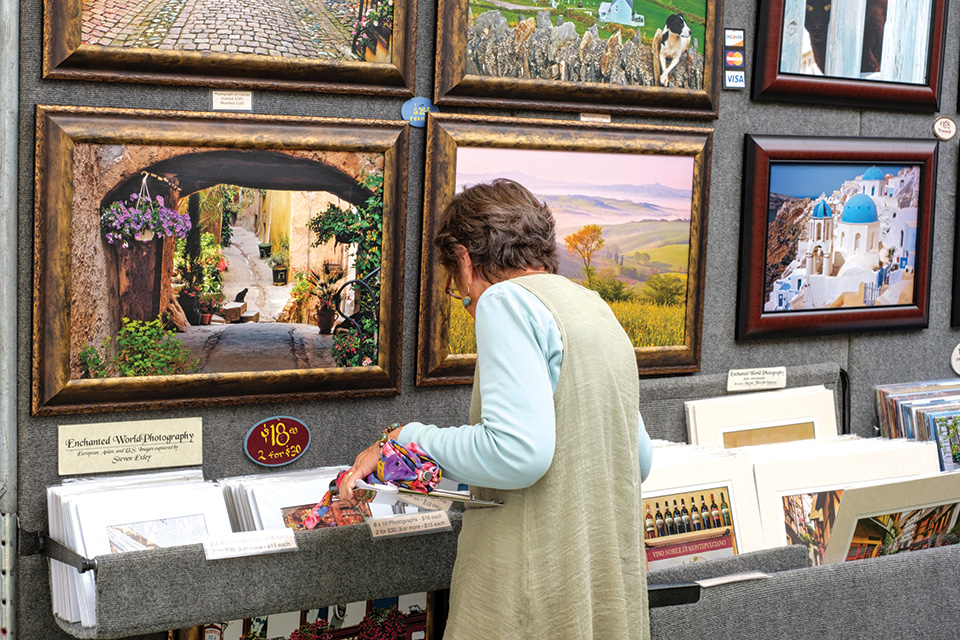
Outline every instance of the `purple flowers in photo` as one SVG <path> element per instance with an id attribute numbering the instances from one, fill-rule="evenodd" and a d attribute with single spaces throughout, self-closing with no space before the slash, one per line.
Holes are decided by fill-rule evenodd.
<path id="1" fill-rule="evenodd" d="M 154 197 L 132 193 L 126 201 L 116 201 L 101 211 L 101 229 L 107 242 L 113 244 L 120 242 L 125 247 L 129 246 L 130 239 L 149 239 L 154 236 L 185 238 L 187 233 L 192 228 L 189 214 L 182 214 L 165 206 L 164 198 L 159 195 Z"/>

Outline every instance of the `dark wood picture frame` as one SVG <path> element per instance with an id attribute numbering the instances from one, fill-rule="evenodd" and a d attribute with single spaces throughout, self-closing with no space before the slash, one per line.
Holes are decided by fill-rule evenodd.
<path id="1" fill-rule="evenodd" d="M 427 158 L 421 266 L 417 378 L 418 386 L 472 383 L 476 354 L 451 354 L 448 341 L 449 298 L 445 292 L 446 276 L 438 262 L 436 249 L 432 242 L 442 210 L 455 194 L 457 170 L 457 146 L 467 147 L 592 152 L 598 153 L 684 156 L 692 158 L 693 183 L 691 191 L 686 293 L 683 322 L 683 344 L 635 348 L 639 375 L 648 376 L 697 372 L 700 367 L 702 315 L 712 131 L 700 128 L 618 124 L 614 125 L 528 119 L 500 119 L 492 117 L 430 114 L 427 124 Z"/>
<path id="2" fill-rule="evenodd" d="M 926 328 L 929 316 L 929 298 L 938 144 L 937 140 L 861 138 L 834 138 L 783 136 L 755 136 L 747 134 L 745 138 L 745 157 L 736 332 L 736 339 L 823 335 L 856 332 Z M 804 309 L 764 312 L 765 276 L 767 257 L 771 165 L 779 162 L 799 165 L 810 163 L 827 165 L 841 163 L 861 165 L 882 164 L 912 165 L 920 167 L 913 276 L 913 302 L 909 304 Z"/>
<path id="3" fill-rule="evenodd" d="M 952 297 L 951 302 L 951 313 L 950 326 L 954 328 L 960 327 L 960 251 L 957 244 L 960 240 L 960 236 L 956 235 L 960 230 L 960 199 L 955 204 L 955 241 L 953 268 Z"/>
<path id="4" fill-rule="evenodd" d="M 208 86 L 220 89 L 256 89 L 378 94 L 404 96 L 413 96 L 416 32 L 416 0 L 395 0 L 390 62 L 340 61 L 301 57 L 283 57 L 243 53 L 171 50 L 82 44 L 82 0 L 44 0 L 43 53 L 43 78 Z"/>
<path id="5" fill-rule="evenodd" d="M 703 88 L 699 90 L 671 87 L 491 76 L 467 73 L 468 0 L 438 0 L 438 24 L 434 89 L 434 101 L 439 105 L 570 111 L 594 113 L 658 115 L 696 118 L 717 118 L 717 106 L 721 75 L 722 0 L 706 0 L 706 41 L 700 44 L 704 51 Z M 651 47 L 646 42 L 636 46 Z"/>
<path id="6" fill-rule="evenodd" d="M 405 223 L 408 126 L 402 122 L 276 116 L 44 106 L 37 107 L 37 144 L 35 186 L 32 411 L 40 415 L 169 407 L 399 394 L 403 266 Z M 205 373 L 89 379 L 71 375 L 71 309 L 84 294 L 73 287 L 77 265 L 73 238 L 76 224 L 87 225 L 81 239 L 99 231 L 99 220 L 76 219 L 73 210 L 91 211 L 106 193 L 85 194 L 75 186 L 76 150 L 82 144 L 119 149 L 122 144 L 136 151 L 142 144 L 148 153 L 170 147 L 168 155 L 181 155 L 179 149 L 239 155 L 237 172 L 246 176 L 268 174 L 279 183 L 240 186 L 296 190 L 296 179 L 276 170 L 277 162 L 304 165 L 300 156 L 320 152 L 349 152 L 382 156 L 383 193 L 378 354 L 372 366 L 286 369 L 251 372 Z M 77 202 L 84 197 L 94 202 L 79 208 Z M 166 274 L 158 267 L 157 283 Z M 236 177 L 221 175 L 220 182 Z"/>
<path id="7" fill-rule="evenodd" d="M 787 101 L 834 105 L 928 112 L 939 111 L 943 69 L 943 60 L 948 0 L 923 0 L 931 3 L 930 41 L 927 56 L 926 84 L 915 84 L 878 80 L 868 80 L 781 72 L 781 55 L 784 39 L 783 28 L 785 7 L 791 0 L 761 0 L 757 19 L 758 31 L 755 50 L 755 67 L 752 88 L 752 98 L 758 100 Z M 797 26 L 795 37 L 800 39 L 804 28 Z"/>

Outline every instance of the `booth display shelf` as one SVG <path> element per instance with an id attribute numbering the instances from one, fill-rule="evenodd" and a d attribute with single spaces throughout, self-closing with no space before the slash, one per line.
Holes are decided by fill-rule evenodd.
<path id="1" fill-rule="evenodd" d="M 206 561 L 202 544 L 100 556 L 96 558 L 97 627 L 87 627 L 57 619 L 58 626 L 76 638 L 104 639 L 119 638 L 267 614 L 308 609 L 326 605 L 442 589 L 449 586 L 462 514 L 450 511 L 452 530 L 404 537 L 372 539 L 368 525 L 360 525 L 296 532 L 297 551 Z"/>

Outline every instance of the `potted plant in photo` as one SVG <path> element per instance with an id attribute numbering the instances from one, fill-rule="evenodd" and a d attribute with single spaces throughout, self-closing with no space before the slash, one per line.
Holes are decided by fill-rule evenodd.
<path id="1" fill-rule="evenodd" d="M 198 309 L 200 316 L 200 325 L 209 325 L 213 314 L 218 314 L 222 310 L 225 299 L 224 293 L 211 291 L 201 293 L 198 300 Z"/>
<path id="2" fill-rule="evenodd" d="M 152 197 L 143 190 L 139 193 L 133 193 L 127 199 L 113 202 L 101 211 L 100 221 L 101 231 L 105 240 L 112 245 L 118 243 L 127 248 L 131 241 L 149 242 L 156 237 L 172 237 L 185 238 L 191 227 L 190 214 L 180 213 L 167 207 L 162 196 Z"/>
<path id="3" fill-rule="evenodd" d="M 321 334 L 329 334 L 332 330 L 338 314 L 338 290 L 335 284 L 341 277 L 341 271 L 326 267 L 320 272 L 309 269 L 302 274 L 303 279 L 310 284 L 309 295 L 317 300 L 316 313 L 317 324 Z"/>
<path id="4" fill-rule="evenodd" d="M 267 241 L 259 243 L 259 256 L 261 259 L 265 259 L 269 258 L 272 252 L 273 243 L 267 239 Z M 262 232 L 261 237 L 266 236 L 266 232 L 267 224 L 265 220 L 262 224 Z"/>
<path id="5" fill-rule="evenodd" d="M 183 311 L 187 321 L 192 325 L 197 325 L 201 323 L 200 306 L 201 293 L 195 284 L 185 283 L 177 292 L 177 301 Z"/>
<path id="6" fill-rule="evenodd" d="M 317 238 L 312 246 L 319 246 L 319 243 L 327 242 L 332 238 L 339 244 L 356 244 L 361 238 L 362 234 L 359 227 L 360 215 L 356 207 L 350 207 L 343 209 L 331 203 L 324 211 L 320 212 L 307 222 L 307 227 L 316 234 Z"/>
<path id="7" fill-rule="evenodd" d="M 289 253 L 289 237 L 281 233 L 276 244 L 277 246 L 266 262 L 271 267 L 273 274 L 273 284 L 279 286 L 283 286 L 288 283 Z"/>

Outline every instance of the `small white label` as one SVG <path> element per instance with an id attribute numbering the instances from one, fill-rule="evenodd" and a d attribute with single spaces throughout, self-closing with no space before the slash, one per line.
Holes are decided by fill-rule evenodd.
<path id="1" fill-rule="evenodd" d="M 761 368 L 732 370 L 728 371 L 727 392 L 743 391 L 754 391 L 764 389 L 777 389 L 786 387 L 786 367 L 773 367 L 771 368 Z"/>
<path id="2" fill-rule="evenodd" d="M 580 113 L 580 120 L 583 122 L 592 122 L 609 123 L 611 122 L 611 118 L 610 114 L 586 113 Z"/>
<path id="3" fill-rule="evenodd" d="M 725 39 L 724 43 L 726 47 L 744 47 L 744 43 L 745 33 L 743 29 L 724 29 Z"/>
<path id="4" fill-rule="evenodd" d="M 951 366 L 954 371 L 960 376 L 960 343 L 953 349 L 951 356 Z"/>
<path id="5" fill-rule="evenodd" d="M 58 472 L 61 476 L 93 473 L 200 465 L 203 461 L 202 454 L 202 418 L 196 417 L 167 420 L 149 420 L 67 425 L 58 425 Z"/>
<path id="6" fill-rule="evenodd" d="M 384 518 L 367 520 L 373 538 L 408 536 L 430 532 L 452 529 L 447 512 L 443 511 L 433 511 L 421 513 L 403 515 Z"/>
<path id="7" fill-rule="evenodd" d="M 241 111 L 252 111 L 252 92 L 248 91 L 230 91 L 214 90 L 212 93 L 212 110 Z"/>
<path id="8" fill-rule="evenodd" d="M 726 575 L 708 579 L 699 580 L 695 581 L 703 588 L 707 588 L 724 584 L 761 579 L 770 578 L 769 574 L 757 571 L 748 572 Z"/>
<path id="9" fill-rule="evenodd" d="M 291 551 L 297 549 L 294 531 L 290 529 L 275 529 L 269 530 L 242 532 L 236 532 L 226 536 L 207 536 L 202 541 L 206 559 L 210 560 Z"/>
<path id="10" fill-rule="evenodd" d="M 745 72 L 740 70 L 724 70 L 724 89 L 739 90 L 745 88 Z"/>
<path id="11" fill-rule="evenodd" d="M 953 138 L 957 132 L 957 124 L 950 118 L 945 116 L 936 119 L 933 126 L 933 132 L 940 140 L 947 141 Z"/>
<path id="12" fill-rule="evenodd" d="M 453 501 L 448 499 L 436 498 L 425 495 L 416 495 L 401 492 L 396 495 L 398 499 L 415 506 L 430 510 L 435 510 L 444 511 L 449 510 L 452 505 Z"/>

